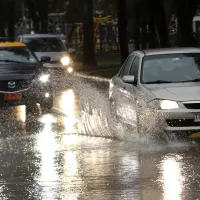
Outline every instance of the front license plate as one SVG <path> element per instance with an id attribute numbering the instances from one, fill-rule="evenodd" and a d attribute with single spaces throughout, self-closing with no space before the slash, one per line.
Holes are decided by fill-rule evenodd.
<path id="1" fill-rule="evenodd" d="M 200 114 L 195 114 L 194 117 L 194 121 L 196 122 L 200 122 Z"/>
<path id="2" fill-rule="evenodd" d="M 16 100 L 20 100 L 21 98 L 21 94 L 11 93 L 7 93 L 5 94 L 4 95 L 4 101 L 9 101 Z"/>

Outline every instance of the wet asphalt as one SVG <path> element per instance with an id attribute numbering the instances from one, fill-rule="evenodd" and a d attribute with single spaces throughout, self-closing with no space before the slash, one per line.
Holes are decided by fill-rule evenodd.
<path id="1" fill-rule="evenodd" d="M 54 74 L 54 107 L 50 113 L 42 114 L 39 108 L 36 113 L 26 115 L 25 110 L 23 106 L 0 111 L 0 199 L 7 200 L 87 200 L 193 200 L 200 199 L 200 148 L 198 140 L 199 136 L 183 140 L 177 139 L 166 141 L 143 141 L 133 137 L 134 133 L 113 121 L 109 114 L 108 91 L 108 80 L 99 78 L 83 77 L 79 76 L 71 77 L 67 77 L 61 74 Z"/>

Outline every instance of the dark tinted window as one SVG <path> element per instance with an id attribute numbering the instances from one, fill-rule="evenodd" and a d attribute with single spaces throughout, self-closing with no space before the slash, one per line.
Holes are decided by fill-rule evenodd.
<path id="1" fill-rule="evenodd" d="M 57 38 L 23 38 L 23 42 L 34 52 L 61 52 L 65 51 L 64 45 L 63 45 L 61 40 Z"/>

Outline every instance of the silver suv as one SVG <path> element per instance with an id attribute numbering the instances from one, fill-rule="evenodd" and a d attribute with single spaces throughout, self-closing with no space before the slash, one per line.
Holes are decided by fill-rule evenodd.
<path id="1" fill-rule="evenodd" d="M 73 52 L 73 49 L 67 49 L 64 43 L 60 37 L 56 35 L 52 34 L 24 34 L 26 35 L 21 35 L 17 37 L 17 41 L 19 41 L 25 43 L 31 51 L 35 53 L 40 62 L 42 57 L 49 57 L 49 61 L 46 65 L 46 67 L 54 69 L 61 69 L 67 71 L 68 73 L 72 73 L 74 69 L 73 68 L 73 62 L 71 58 L 70 59 L 69 51 Z"/>

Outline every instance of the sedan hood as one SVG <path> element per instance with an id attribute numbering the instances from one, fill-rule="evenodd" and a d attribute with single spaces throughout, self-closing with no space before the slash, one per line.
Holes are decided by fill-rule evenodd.
<path id="1" fill-rule="evenodd" d="M 35 52 L 36 55 L 39 60 L 42 58 L 40 57 L 46 56 L 51 57 L 51 61 L 56 61 L 61 59 L 62 57 L 67 55 L 69 53 L 65 52 Z"/>
<path id="2" fill-rule="evenodd" d="M 0 81 L 7 80 L 12 80 L 27 79 L 31 79 L 38 73 L 39 69 L 39 65 L 37 64 L 19 64 L 11 63 L 13 64 L 8 63 L 10 64 L 0 64 Z"/>
<path id="3" fill-rule="evenodd" d="M 147 85 L 146 83 L 145 88 L 148 90 L 158 99 L 164 99 L 178 101 L 199 101 L 200 99 L 200 84 L 199 82 L 197 83 L 190 83 L 172 84 L 163 84 L 161 85 L 155 84 Z"/>

